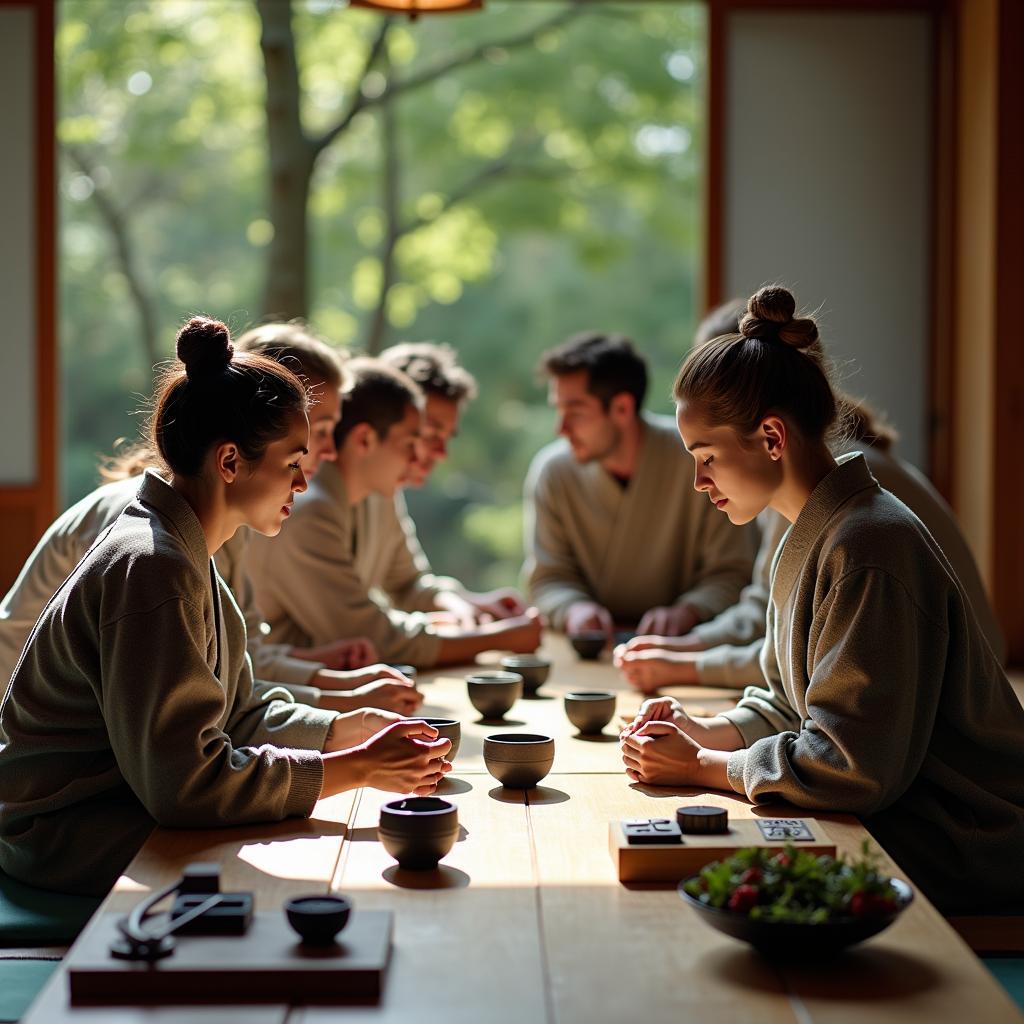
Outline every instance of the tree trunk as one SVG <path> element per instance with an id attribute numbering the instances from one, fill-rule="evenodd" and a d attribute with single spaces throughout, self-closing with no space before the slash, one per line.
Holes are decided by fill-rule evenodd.
<path id="1" fill-rule="evenodd" d="M 381 274 L 381 284 L 377 305 L 372 316 L 365 343 L 365 351 L 374 357 L 386 346 L 388 330 L 387 311 L 388 293 L 396 278 L 395 250 L 402 233 L 399 221 L 400 187 L 400 172 L 395 104 L 394 99 L 389 98 L 379 106 L 381 139 L 382 177 L 383 194 L 382 200 L 385 222 L 385 233 L 380 252 Z"/>
<path id="2" fill-rule="evenodd" d="M 261 44 L 266 74 L 266 106 L 270 178 L 269 199 L 269 218 L 275 232 L 269 245 L 263 303 L 264 316 L 284 319 L 308 316 L 309 289 L 308 274 L 308 201 L 315 149 L 303 131 L 300 112 L 300 91 L 294 37 L 292 32 L 290 0 L 257 0 L 257 9 L 262 22 Z"/>

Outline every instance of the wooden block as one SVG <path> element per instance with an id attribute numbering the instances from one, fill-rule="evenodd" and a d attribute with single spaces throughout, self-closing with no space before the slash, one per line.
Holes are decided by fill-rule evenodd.
<path id="1" fill-rule="evenodd" d="M 390 955 L 393 917 L 389 911 L 356 911 L 335 945 L 317 948 L 302 945 L 281 912 L 254 914 L 252 928 L 243 936 L 191 936 L 178 939 L 173 955 L 151 964 L 114 959 L 109 952 L 110 943 L 118 936 L 119 913 L 107 913 L 74 948 L 66 963 L 73 1005 L 129 1005 L 241 1003 L 307 1003 L 329 1005 L 378 1003 Z"/>
<path id="2" fill-rule="evenodd" d="M 610 821 L 608 831 L 609 847 L 620 882 L 665 882 L 678 881 L 696 873 L 707 864 L 731 856 L 739 848 L 751 846 L 773 851 L 782 850 L 788 841 L 765 838 L 757 818 L 739 818 L 730 820 L 728 833 L 721 834 L 683 834 L 682 843 L 650 843 L 634 846 L 629 843 L 620 821 Z M 836 847 L 821 822 L 812 818 L 797 819 L 815 836 L 813 840 L 793 843 L 800 849 L 817 854 L 836 855 Z"/>

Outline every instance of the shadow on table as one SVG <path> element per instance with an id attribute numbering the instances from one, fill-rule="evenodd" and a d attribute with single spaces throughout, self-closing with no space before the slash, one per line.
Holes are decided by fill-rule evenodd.
<path id="1" fill-rule="evenodd" d="M 716 949 L 703 956 L 700 971 L 703 976 L 717 976 L 728 983 L 759 991 L 777 991 L 780 976 L 787 991 L 798 992 L 802 998 L 812 997 L 834 1001 L 885 1001 L 909 997 L 941 985 L 941 976 L 930 966 L 912 955 L 886 947 L 869 947 L 846 950 L 834 958 L 803 965 L 774 963 L 748 948 Z"/>
<path id="2" fill-rule="evenodd" d="M 552 787 L 542 786 L 537 786 L 530 790 L 526 791 L 526 802 L 530 806 L 557 804 L 568 802 L 571 796 L 563 791 Z"/>
<path id="3" fill-rule="evenodd" d="M 474 724 L 479 725 L 484 725 L 493 728 L 500 729 L 523 726 L 529 724 L 525 721 L 508 718 L 478 718 Z"/>
<path id="4" fill-rule="evenodd" d="M 383 871 L 381 877 L 394 886 L 406 889 L 427 890 L 436 890 L 466 888 L 470 883 L 470 876 L 461 870 L 445 865 L 439 865 L 436 869 L 421 871 L 406 870 L 393 865 Z"/>
<path id="5" fill-rule="evenodd" d="M 617 736 L 605 733 L 586 735 L 588 734 L 576 733 L 572 739 L 588 743 L 601 744 L 618 743 L 619 740 Z"/>
<path id="6" fill-rule="evenodd" d="M 462 778 L 454 778 L 447 776 L 437 785 L 434 795 L 441 796 L 449 796 L 462 794 L 472 791 L 473 787 L 471 783 Z"/>

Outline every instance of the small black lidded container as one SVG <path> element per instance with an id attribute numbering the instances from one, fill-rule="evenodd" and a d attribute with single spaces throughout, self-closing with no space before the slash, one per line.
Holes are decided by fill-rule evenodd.
<path id="1" fill-rule="evenodd" d="M 728 814 L 725 809 L 707 805 L 686 805 L 676 809 L 676 820 L 683 834 L 723 834 L 729 832 Z"/>

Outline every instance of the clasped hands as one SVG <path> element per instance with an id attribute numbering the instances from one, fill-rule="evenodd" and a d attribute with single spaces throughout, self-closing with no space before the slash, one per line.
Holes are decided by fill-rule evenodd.
<path id="1" fill-rule="evenodd" d="M 635 719 L 624 727 L 620 735 L 621 747 L 627 774 L 632 781 L 652 785 L 689 785 L 728 790 L 730 786 L 727 775 L 728 751 L 742 747 L 742 737 L 732 724 L 724 719 L 695 719 L 690 717 L 676 699 L 665 697 L 645 701 Z"/>

